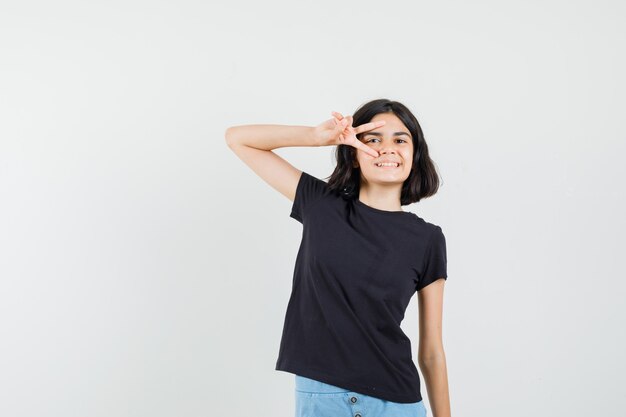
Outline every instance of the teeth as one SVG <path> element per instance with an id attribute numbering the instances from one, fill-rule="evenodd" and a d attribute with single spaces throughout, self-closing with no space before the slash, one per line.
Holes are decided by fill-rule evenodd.
<path id="1" fill-rule="evenodd" d="M 399 166 L 399 163 L 379 163 L 375 165 L 379 167 L 387 166 L 391 166 L 395 167 Z"/>

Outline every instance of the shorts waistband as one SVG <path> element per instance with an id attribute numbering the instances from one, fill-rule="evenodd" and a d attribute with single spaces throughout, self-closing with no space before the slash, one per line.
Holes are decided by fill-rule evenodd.
<path id="1" fill-rule="evenodd" d="M 313 379 L 299 375 L 295 375 L 295 390 L 302 391 L 314 393 L 336 393 L 349 392 L 349 390 L 329 384 Z"/>

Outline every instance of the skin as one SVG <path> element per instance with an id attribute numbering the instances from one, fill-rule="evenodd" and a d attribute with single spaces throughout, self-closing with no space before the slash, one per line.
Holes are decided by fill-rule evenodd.
<path id="1" fill-rule="evenodd" d="M 352 128 L 352 116 L 343 117 L 339 112 L 332 112 L 333 117 L 316 126 L 254 125 L 232 126 L 225 131 L 225 139 L 229 148 L 265 182 L 290 200 L 294 200 L 298 181 L 302 172 L 272 150 L 290 146 L 329 146 L 342 144 L 352 146 L 357 150 L 356 164 L 360 166 L 362 174 L 359 198 L 363 203 L 382 210 L 401 211 L 400 200 L 401 183 L 409 176 L 413 142 L 408 152 L 406 144 L 391 136 L 393 132 L 407 130 L 393 114 L 379 114 L 368 123 Z M 433 417 L 450 417 L 450 411 L 446 363 L 442 340 L 442 316 L 444 279 L 440 279 L 418 291 L 419 317 L 419 336 L 418 363 L 424 379 Z M 386 158 L 398 160 L 404 163 L 400 170 L 384 171 L 374 166 L 374 162 Z M 360 142 L 356 135 L 364 132 L 380 132 L 383 136 L 372 141 L 365 135 Z"/>
<path id="2" fill-rule="evenodd" d="M 385 121 L 384 125 L 363 134 L 361 141 L 378 152 L 379 157 L 372 157 L 358 148 L 356 155 L 356 166 L 360 167 L 361 181 L 359 200 L 367 205 L 383 210 L 392 211 L 402 211 L 400 200 L 402 186 L 404 182 L 410 175 L 413 156 L 413 142 L 409 131 L 396 115 L 390 113 L 380 113 L 373 118 L 372 122 Z M 376 166 L 376 162 L 391 161 L 400 163 L 398 168 L 380 167 Z M 400 136 L 394 133 L 402 133 Z"/>
<path id="3" fill-rule="evenodd" d="M 438 417 L 451 417 L 451 412 L 446 358 L 442 338 L 442 324 L 443 302 L 445 279 L 441 278 L 433 282 L 417 292 L 419 316 L 419 331 L 418 364 L 423 375 L 433 416 Z"/>

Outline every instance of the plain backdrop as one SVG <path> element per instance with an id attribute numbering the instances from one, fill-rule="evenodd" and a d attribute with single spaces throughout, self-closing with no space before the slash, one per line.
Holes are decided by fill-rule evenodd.
<path id="1" fill-rule="evenodd" d="M 224 131 L 230 125 L 261 123 L 314 126 L 331 117 L 332 110 L 348 115 L 370 99 L 387 98 L 405 103 L 418 117 L 443 183 L 437 195 L 404 208 L 442 227 L 448 244 L 448 280 L 445 287 L 444 335 L 453 416 L 624 416 L 626 379 L 625 240 L 626 5 L 619 0 L 443 1 L 431 2 L 313 1 L 57 1 L 2 2 L 0 8 L 0 415 L 8 417 L 98 417 L 293 416 L 294 375 L 274 370 L 302 226 L 289 217 L 291 202 L 260 179 L 225 146 Z M 325 179 L 334 167 L 332 147 L 294 147 L 275 150 L 294 166 Z M 413 296 L 402 325 L 417 352 L 417 295 Z M 424 384 L 422 394 L 432 417 Z"/>

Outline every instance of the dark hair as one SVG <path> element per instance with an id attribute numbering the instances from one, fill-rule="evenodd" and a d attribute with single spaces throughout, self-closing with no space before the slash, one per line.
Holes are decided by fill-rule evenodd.
<path id="1" fill-rule="evenodd" d="M 407 205 L 431 196 L 437 192 L 440 182 L 432 160 L 429 156 L 428 149 L 421 127 L 416 118 L 406 106 L 399 102 L 386 99 L 376 99 L 361 106 L 353 115 L 353 126 L 358 126 L 371 121 L 379 113 L 392 113 L 397 116 L 408 129 L 412 137 L 413 145 L 413 160 L 410 174 L 403 184 L 401 192 L 401 205 Z M 338 145 L 335 152 L 336 166 L 328 181 L 329 188 L 347 199 L 356 199 L 359 193 L 360 185 L 360 169 L 353 166 L 356 156 L 356 148 L 349 145 Z M 360 139 L 366 133 L 361 133 L 356 136 Z"/>

